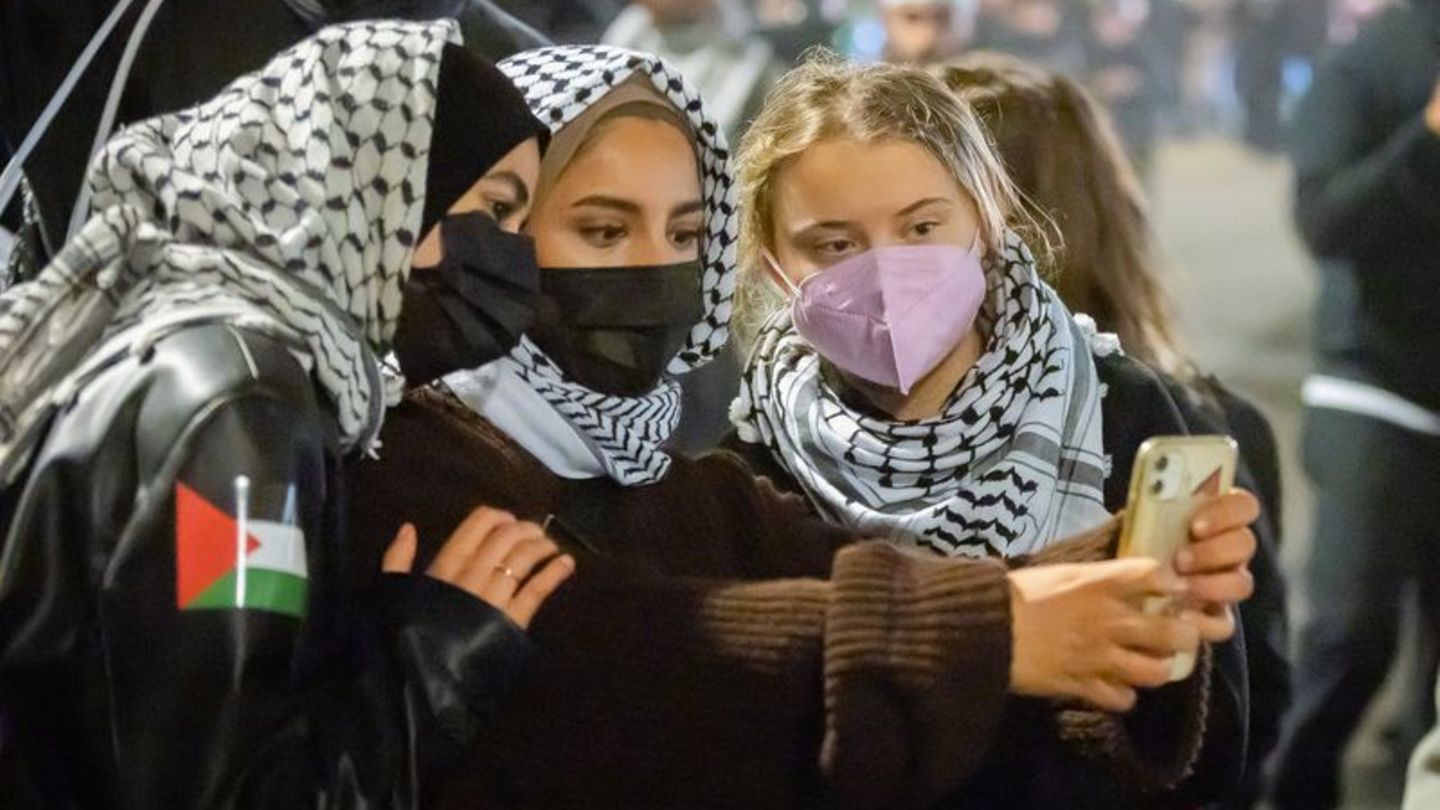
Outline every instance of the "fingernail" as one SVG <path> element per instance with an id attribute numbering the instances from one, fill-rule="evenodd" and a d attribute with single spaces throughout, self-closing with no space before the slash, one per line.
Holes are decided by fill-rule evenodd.
<path id="1" fill-rule="evenodd" d="M 1211 529 L 1211 522 L 1207 519 L 1202 518 L 1194 521 L 1193 526 L 1193 532 L 1199 536 L 1204 536 L 1208 535 Z"/>
<path id="2" fill-rule="evenodd" d="M 1194 555 L 1189 549 L 1181 549 L 1175 556 L 1174 562 L 1176 570 L 1182 572 L 1189 572 L 1194 564 Z"/>
<path id="3" fill-rule="evenodd" d="M 566 555 L 561 558 L 560 562 L 567 567 L 574 568 L 576 564 L 575 560 L 571 555 Z"/>

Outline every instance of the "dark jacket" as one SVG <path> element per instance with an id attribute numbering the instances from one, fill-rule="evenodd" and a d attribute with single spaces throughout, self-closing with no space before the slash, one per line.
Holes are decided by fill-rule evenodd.
<path id="1" fill-rule="evenodd" d="M 1211 378 L 1200 379 L 1190 388 L 1171 378 L 1163 378 L 1191 434 L 1224 434 L 1235 439 L 1241 450 L 1235 485 L 1253 492 L 1261 502 L 1261 517 L 1251 526 L 1259 545 L 1250 566 L 1255 585 L 1254 594 L 1238 608 L 1244 644 L 1237 662 L 1227 660 L 1223 649 L 1217 653 L 1217 665 L 1230 671 L 1235 682 L 1242 683 L 1248 709 L 1247 727 L 1242 730 L 1244 771 L 1241 790 L 1227 806 L 1250 806 L 1260 793 L 1263 764 L 1278 742 L 1280 721 L 1290 703 L 1291 693 L 1285 584 L 1279 561 L 1283 506 L 1278 450 L 1270 424 L 1258 409 Z"/>
<path id="2" fill-rule="evenodd" d="M 419 529 L 422 565 L 466 512 L 484 503 L 549 525 L 549 533 L 578 556 L 577 574 L 548 602 L 532 627 L 537 648 L 534 666 L 449 786 L 445 807 L 925 807 L 952 791 L 960 807 L 1076 807 L 1076 786 L 1101 783 L 1133 790 L 1173 784 L 1185 773 L 1200 742 L 1208 672 L 1143 698 L 1140 707 L 1126 718 L 1009 697 L 1010 638 L 1009 589 L 1004 567 L 994 560 L 948 560 L 862 539 L 816 518 L 801 499 L 783 495 L 729 452 L 675 458 L 666 477 L 653 485 L 625 488 L 607 479 L 563 480 L 480 416 L 447 396 L 422 391 L 388 414 L 380 459 L 356 464 L 352 519 L 360 549 L 376 557 L 400 523 L 411 520 Z M 1114 525 L 1046 550 L 1044 561 L 1099 559 L 1112 553 Z M 1043 778 L 1010 754 L 1038 749 L 1061 751 L 1068 769 L 1046 782 L 1050 804 L 1026 802 Z"/>
<path id="3" fill-rule="evenodd" d="M 1103 413 L 1104 450 L 1111 460 L 1111 472 L 1105 483 L 1105 506 L 1113 512 L 1125 508 L 1131 472 L 1140 445 L 1151 436 L 1186 434 L 1190 432 L 1166 384 L 1147 367 L 1121 354 L 1096 359 L 1097 373 L 1104 388 Z M 1215 648 L 1203 747 L 1190 779 L 1156 802 L 1159 807 L 1185 807 L 1230 797 L 1240 787 L 1245 765 L 1245 739 L 1249 709 L 1243 630 L 1230 642 Z M 1029 753 L 1029 761 L 1000 789 L 1015 807 L 1066 807 L 1066 795 L 1085 796 L 1075 807 L 1120 807 L 1143 806 L 1122 781 L 1095 780 L 1062 748 L 1047 745 Z M 767 447 L 741 442 L 733 432 L 721 445 L 742 455 L 753 469 L 775 481 L 782 490 L 799 493 L 799 483 L 778 464 Z"/>
<path id="4" fill-rule="evenodd" d="M 1315 326 L 1322 371 L 1378 385 L 1429 409 L 1440 410 L 1440 353 L 1432 350 L 1440 341 L 1440 191 L 1440 138 L 1425 127 L 1422 115 L 1440 72 L 1440 2 L 1421 0 L 1387 10 L 1350 43 L 1324 60 L 1293 118 L 1290 150 L 1297 174 L 1295 214 L 1301 236 L 1319 261 L 1323 287 Z"/>
<path id="5" fill-rule="evenodd" d="M 221 325 L 197 325 L 163 338 L 143 357 L 127 357 L 95 378 L 56 419 L 26 479 L 5 493 L 0 581 L 0 694 L 6 750 L 5 806 L 152 808 L 223 807 L 415 807 L 495 709 L 504 685 L 526 661 L 530 642 L 501 613 L 455 588 L 419 575 L 388 575 L 362 600 L 353 584 L 370 582 L 373 560 L 358 560 L 347 542 L 336 431 L 309 378 L 287 347 L 273 338 Z M 244 530 L 255 561 L 288 551 L 287 576 L 263 565 L 236 567 L 236 536 Z M 19 767 L 32 775 L 28 788 L 11 784 Z"/>
<path id="6" fill-rule="evenodd" d="M 548 44 L 547 39 L 485 0 L 167 0 L 156 14 L 137 54 L 118 107 L 117 126 L 205 102 L 238 76 L 263 66 L 271 57 L 327 24 L 367 18 L 458 19 L 467 47 L 492 62 L 519 51 Z M 18 146 L 85 46 L 115 5 L 114 0 L 8 0 L 0 5 L 0 135 L 12 149 Z M 134 2 L 78 84 L 25 166 L 29 185 L 37 199 L 44 239 L 42 262 L 62 245 L 109 90 L 128 38 L 146 2 Z"/>

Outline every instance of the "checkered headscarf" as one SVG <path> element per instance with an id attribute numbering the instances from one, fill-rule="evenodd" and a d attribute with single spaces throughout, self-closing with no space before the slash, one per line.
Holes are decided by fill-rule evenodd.
<path id="1" fill-rule="evenodd" d="M 23 441 L 60 391 L 73 390 L 104 355 L 113 358 L 144 344 L 165 324 L 208 318 L 251 323 L 291 337 L 300 358 L 332 401 L 346 448 L 365 445 L 378 429 L 384 403 L 374 353 L 390 343 L 400 314 L 402 286 L 420 223 L 442 46 L 459 38 L 453 22 L 372 21 L 323 29 L 197 107 L 143 121 L 114 136 L 89 169 L 94 211 L 82 229 L 36 279 L 6 292 L 0 316 L 0 470 L 24 452 Z"/>
<path id="2" fill-rule="evenodd" d="M 702 179 L 705 225 L 702 261 L 702 292 L 704 313 L 667 369 L 670 375 L 682 374 L 713 359 L 728 338 L 735 279 L 737 221 L 728 146 L 723 133 L 697 93 L 674 68 L 655 56 L 608 46 L 559 46 L 526 51 L 498 64 L 522 92 L 535 116 L 557 133 L 613 88 L 635 75 L 647 77 L 658 93 L 686 118 L 695 136 Z M 680 421 L 680 388 L 674 378 L 666 377 L 651 393 L 636 397 L 619 397 L 593 391 L 569 379 L 539 347 L 525 338 L 510 356 L 498 362 L 505 375 L 522 380 L 559 413 L 579 434 L 605 474 L 628 487 L 658 481 L 668 470 L 670 459 L 661 448 Z"/>

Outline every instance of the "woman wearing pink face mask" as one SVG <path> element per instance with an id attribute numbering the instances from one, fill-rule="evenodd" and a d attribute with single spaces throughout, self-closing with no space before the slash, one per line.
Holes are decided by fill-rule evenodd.
<path id="1" fill-rule="evenodd" d="M 1096 334 L 1091 320 L 1072 316 L 1043 278 L 1020 232 L 1032 231 L 1016 192 L 972 112 L 942 95 L 944 86 L 909 69 L 884 66 L 852 68 L 820 60 L 798 68 L 779 87 L 740 148 L 742 278 L 737 289 L 737 331 L 750 354 L 739 397 L 731 410 L 739 438 L 730 445 L 808 498 L 817 511 L 835 523 L 949 556 L 1008 557 L 1035 552 L 1062 538 L 1101 524 L 1123 506 L 1133 455 L 1146 437 L 1186 432 L 1165 389 L 1140 363 L 1126 359 L 1115 337 Z"/>
<path id="2" fill-rule="evenodd" d="M 739 149 L 742 277 L 737 287 L 736 327 L 749 358 L 732 416 L 738 430 L 726 444 L 783 488 L 802 494 L 820 516 L 859 533 L 949 557 L 1027 557 L 1076 532 L 1102 524 L 1122 506 L 1138 445 L 1151 436 L 1187 432 L 1164 386 L 1142 365 L 1125 357 L 1113 336 L 1097 335 L 1090 319 L 1072 316 L 1043 279 L 1019 231 L 1031 231 L 1017 195 L 974 114 L 920 71 L 892 66 L 852 67 L 821 59 L 803 65 L 781 80 Z M 1230 594 L 1206 593 L 1192 587 L 1185 617 L 1209 643 L 1229 643 L 1234 631 Z M 1216 691 L 1209 699 L 1208 726 L 1221 734 L 1244 720 L 1239 698 Z M 1203 801 L 1227 786 L 1189 784 L 1181 801 Z M 1087 806 L 1130 806 L 1115 796 Z M 1093 559 L 1114 554 L 1102 547 Z"/>

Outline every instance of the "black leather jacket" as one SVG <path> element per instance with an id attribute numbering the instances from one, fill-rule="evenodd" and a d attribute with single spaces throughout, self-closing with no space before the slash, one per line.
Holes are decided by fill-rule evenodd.
<path id="1" fill-rule="evenodd" d="M 9 521 L 0 562 L 0 732 L 12 762 L 0 762 L 0 804 L 52 807 L 408 807 L 417 806 L 485 720 L 529 653 L 529 641 L 501 612 L 429 577 L 363 571 L 346 544 L 341 467 L 333 424 L 304 369 L 280 340 L 230 326 L 192 325 L 161 339 L 147 355 L 123 360 L 96 377 L 53 425 L 22 486 L 12 487 L 0 512 Z M 236 567 L 236 536 L 247 537 L 247 565 Z M 16 747 L 30 784 L 15 786 Z"/>

